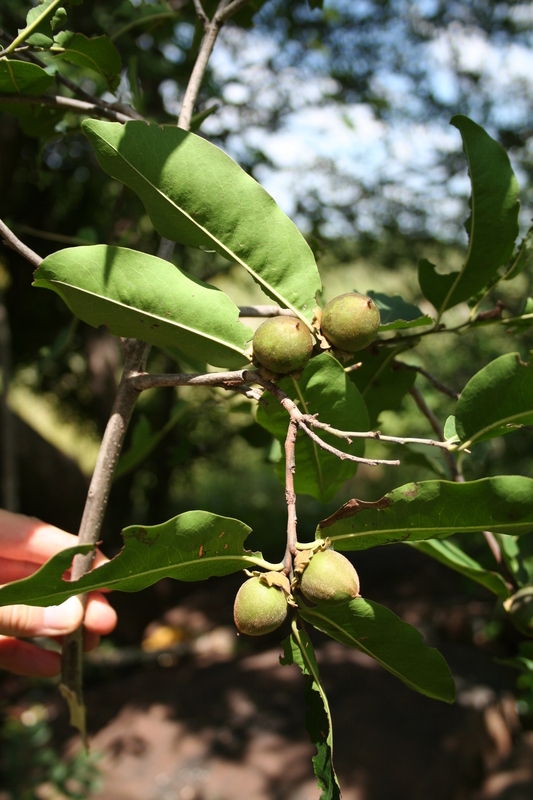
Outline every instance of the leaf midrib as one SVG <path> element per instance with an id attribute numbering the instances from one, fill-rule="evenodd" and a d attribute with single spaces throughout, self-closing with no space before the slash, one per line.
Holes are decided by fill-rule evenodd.
<path id="1" fill-rule="evenodd" d="M 96 298 L 103 302 L 112 304 L 136 313 L 167 324 L 223 346 L 245 356 L 244 350 L 241 350 L 238 346 L 219 338 L 178 322 L 168 317 L 161 317 L 154 313 L 140 309 L 135 306 L 128 305 L 119 301 L 63 281 L 59 281 L 54 279 L 39 279 L 46 280 L 52 284 L 67 287 L 73 290 Z"/>
<path id="2" fill-rule="evenodd" d="M 117 150 L 115 146 L 98 134 L 95 134 L 108 146 L 112 148 L 117 155 L 126 164 L 150 187 L 165 201 L 171 205 L 197 228 L 203 232 L 209 239 L 215 243 L 236 262 L 249 272 L 254 278 L 259 283 L 278 299 L 281 305 L 289 309 L 312 331 L 312 327 L 308 320 L 285 298 L 250 266 L 225 245 L 211 232 L 203 226 L 168 196 L 157 187 L 122 154 Z"/>

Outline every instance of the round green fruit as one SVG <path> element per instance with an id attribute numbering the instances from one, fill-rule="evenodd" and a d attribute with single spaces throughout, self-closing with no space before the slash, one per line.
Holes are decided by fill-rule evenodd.
<path id="1" fill-rule="evenodd" d="M 322 313 L 321 324 L 321 331 L 332 346 L 346 352 L 352 353 L 366 348 L 376 337 L 380 324 L 380 313 L 378 307 L 370 297 L 356 293 L 348 293 L 336 297 L 327 304 Z"/>
<path id="2" fill-rule="evenodd" d="M 331 602 L 335 603 L 353 599 L 359 594 L 360 584 L 358 574 L 350 561 L 341 554 L 331 549 L 327 549 L 314 554 L 309 563 L 305 568 L 300 580 L 300 589 L 305 597 L 313 603 Z"/>
<path id="3" fill-rule="evenodd" d="M 522 633 L 528 636 L 533 636 L 533 586 L 526 586 L 515 594 L 509 599 L 507 608 L 513 625 Z"/>
<path id="4" fill-rule="evenodd" d="M 312 352 L 313 346 L 313 341 L 310 331 L 302 321 L 294 317 L 285 316 L 271 317 L 259 326 L 253 338 L 253 354 L 257 362 L 271 371 L 280 374 L 286 374 L 301 369 L 307 362 Z"/>
<path id="5" fill-rule="evenodd" d="M 269 586 L 262 582 L 259 577 L 252 577 L 241 586 L 236 596 L 234 606 L 234 618 L 237 629 L 242 633 L 252 636 L 264 635 L 277 629 L 284 621 L 287 615 L 287 601 L 284 593 L 278 586 Z"/>

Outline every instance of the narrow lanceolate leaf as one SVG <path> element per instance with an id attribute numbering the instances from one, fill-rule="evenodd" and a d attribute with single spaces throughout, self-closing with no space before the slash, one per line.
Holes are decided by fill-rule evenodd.
<path id="1" fill-rule="evenodd" d="M 485 569 L 456 545 L 451 542 L 432 539 L 411 544 L 418 550 L 442 563 L 452 570 L 456 571 L 482 585 L 502 599 L 509 597 L 511 593 L 504 579 L 501 574 Z"/>
<path id="2" fill-rule="evenodd" d="M 521 426 L 533 423 L 533 362 L 524 363 L 517 352 L 501 356 L 488 364 L 469 381 L 462 393 L 456 408 L 456 430 L 461 442 L 460 449 L 467 449 L 477 442 L 503 435 L 512 431 Z"/>
<path id="3" fill-rule="evenodd" d="M 422 636 L 418 630 L 402 620 L 382 605 L 362 598 L 356 598 L 347 603 L 318 605 L 312 608 L 299 606 L 299 613 L 304 620 L 339 642 L 367 654 L 412 689 L 430 697 L 450 703 L 455 700 L 455 685 L 448 666 L 440 653 L 424 644 Z"/>
<path id="4" fill-rule="evenodd" d="M 319 419 L 338 429 L 350 431 L 368 430 L 368 416 L 366 407 L 357 388 L 349 379 L 340 363 L 330 354 L 325 353 L 310 360 L 303 371 L 301 379 L 286 378 L 277 383 L 294 401 L 303 413 L 318 414 Z M 335 455 L 323 450 L 304 433 L 299 431 L 296 444 L 295 492 L 310 495 L 324 502 L 330 501 L 345 482 L 355 474 L 357 467 L 355 462 L 340 459 Z M 263 396 L 264 403 L 258 406 L 257 421 L 283 444 L 287 433 L 289 418 L 287 413 L 270 393 L 265 392 Z M 316 431 L 323 440 L 348 453 L 359 456 L 364 455 L 364 440 L 355 440 L 351 446 L 344 440 L 336 438 L 321 431 Z M 283 482 L 285 478 L 285 463 L 284 458 L 276 468 L 279 476 Z"/>
<path id="5" fill-rule="evenodd" d="M 238 309 L 225 293 L 187 275 L 165 260 L 125 248 L 96 245 L 70 248 L 57 252 L 45 258 L 35 273 L 34 286 L 47 288 L 57 292 L 75 315 L 92 326 L 106 325 L 113 334 L 122 337 L 136 338 L 154 345 L 176 347 L 187 355 L 204 360 L 216 366 L 234 368 L 248 364 L 249 359 L 244 352 L 253 332 L 240 323 Z"/>
<path id="6" fill-rule="evenodd" d="M 371 297 L 377 305 L 380 311 L 381 322 L 380 325 L 380 331 L 384 331 L 399 330 L 431 325 L 435 322 L 430 316 L 426 315 L 416 306 L 407 302 L 400 295 L 389 296 L 382 293 L 367 291 L 367 295 Z"/>
<path id="7" fill-rule="evenodd" d="M 285 215 L 266 191 L 221 150 L 200 137 L 174 127 L 163 128 L 135 121 L 125 124 L 86 120 L 82 128 L 95 149 L 98 161 L 105 171 L 128 186 L 139 195 L 157 231 L 166 238 L 191 246 L 213 250 L 244 267 L 268 296 L 303 320 L 309 327 L 314 315 L 315 297 L 321 286 L 315 260 L 305 240 L 291 220 Z"/>
<path id="8" fill-rule="evenodd" d="M 279 660 L 282 665 L 297 665 L 301 670 L 305 678 L 304 689 L 306 708 L 306 726 L 311 742 L 317 747 L 317 754 L 313 758 L 313 766 L 321 793 L 320 800 L 340 800 L 340 789 L 333 765 L 333 746 L 332 723 L 328 701 L 320 677 L 312 643 L 303 629 L 293 628 L 293 633 L 282 643 L 284 654 Z"/>
<path id="9" fill-rule="evenodd" d="M 437 309 L 439 317 L 449 308 L 469 299 L 483 289 L 496 274 L 499 268 L 507 264 L 512 255 L 518 233 L 519 187 L 505 150 L 479 126 L 465 116 L 457 115 L 452 118 L 451 124 L 458 128 L 462 136 L 464 149 L 468 162 L 471 185 L 471 215 L 465 224 L 469 239 L 469 247 L 466 261 L 460 271 L 444 275 L 437 273 L 433 264 L 423 259 L 419 265 L 419 281 L 423 294 Z"/>
<path id="10" fill-rule="evenodd" d="M 172 578 L 183 581 L 199 581 L 215 576 L 222 576 L 247 568 L 251 569 L 258 566 L 273 567 L 262 560 L 261 554 L 244 550 L 243 543 L 251 529 L 238 520 L 202 511 L 188 511 L 160 525 L 146 527 L 132 526 L 123 530 L 124 548 L 114 559 L 75 582 L 64 581 L 62 575 L 70 567 L 74 553 L 88 551 L 90 546 L 80 546 L 68 549 L 53 557 L 33 576 L 7 585 L 0 589 L 0 605 L 20 603 L 39 606 L 56 605 L 73 595 L 104 587 L 119 591 L 137 592 L 164 578 Z"/>
<path id="11" fill-rule="evenodd" d="M 109 91 L 114 92 L 120 82 L 121 62 L 119 53 L 109 38 L 105 35 L 89 38 L 80 33 L 73 33 L 69 31 L 63 31 L 55 36 L 52 51 L 55 57 L 69 62 L 96 72 L 105 79 Z"/>
<path id="12" fill-rule="evenodd" d="M 346 512 L 338 512 L 336 521 L 324 527 L 318 526 L 315 537 L 322 539 L 329 537 L 337 550 L 362 550 L 378 545 L 409 541 L 422 541 L 428 539 L 442 539 L 459 532 L 477 532 L 488 530 L 493 532 L 516 535 L 526 533 L 533 529 L 533 479 L 521 476 L 509 476 L 505 475 L 462 483 L 435 480 L 406 484 L 386 494 L 379 503 L 380 508 L 364 508 L 354 513 L 347 503 Z"/>

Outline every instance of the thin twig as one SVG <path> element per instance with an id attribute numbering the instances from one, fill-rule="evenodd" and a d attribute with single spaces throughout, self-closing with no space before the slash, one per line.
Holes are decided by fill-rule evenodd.
<path id="1" fill-rule="evenodd" d="M 287 507 L 287 542 L 285 555 L 283 560 L 284 566 L 284 572 L 288 577 L 292 569 L 293 558 L 296 554 L 297 532 L 296 496 L 294 488 L 294 477 L 296 468 L 295 455 L 295 450 L 298 427 L 297 421 L 291 418 L 288 428 L 285 444 L 285 492 Z"/>
<path id="2" fill-rule="evenodd" d="M 56 82 L 64 86 L 82 100 L 109 110 L 114 110 L 122 113 L 126 116 L 127 120 L 131 119 L 144 120 L 142 116 L 131 107 L 120 104 L 110 103 L 85 91 L 79 86 L 67 77 L 58 72 L 55 75 Z M 23 53 L 25 59 L 44 69 L 46 65 L 30 48 Z M 0 28 L 0 38 L 11 40 L 14 38 L 4 30 Z"/>
<path id="3" fill-rule="evenodd" d="M 283 309 L 276 305 L 257 305 L 253 306 L 239 306 L 239 316 L 244 317 L 252 318 L 261 317 L 288 316 L 294 316 L 293 312 L 289 309 Z"/>
<path id="4" fill-rule="evenodd" d="M 422 367 L 408 364 L 394 360 L 391 365 L 393 370 L 401 370 L 403 369 L 417 372 L 423 376 L 438 390 L 458 401 L 460 394 L 441 383 L 438 379 Z"/>
<path id="5" fill-rule="evenodd" d="M 444 431 L 438 419 L 434 413 L 427 405 L 421 393 L 415 385 L 409 391 L 419 409 L 428 420 L 431 426 L 441 441 L 445 441 Z M 463 478 L 453 455 L 449 450 L 443 448 L 443 454 L 449 469 L 452 479 L 458 482 L 462 482 Z"/>
<path id="6" fill-rule="evenodd" d="M 211 386 L 224 386 L 229 388 L 244 384 L 256 382 L 257 372 L 245 368 L 244 369 L 228 372 L 221 372 L 201 374 L 141 374 L 130 377 L 130 381 L 137 391 L 143 391 L 147 389 L 180 386 L 192 386 L 196 385 Z"/>
<path id="7" fill-rule="evenodd" d="M 20 240 L 16 236 L 5 224 L 1 219 L 0 222 L 0 236 L 5 244 L 17 252 L 35 267 L 39 266 L 43 259 Z"/>
<path id="8" fill-rule="evenodd" d="M 59 95 L 17 95 L 5 94 L 0 94 L 0 102 L 19 104 L 29 104 L 50 106 L 69 109 L 81 113 L 89 114 L 93 116 L 101 117 L 123 123 L 130 121 L 131 117 L 108 106 L 102 106 L 94 102 L 89 102 Z"/>
<path id="9" fill-rule="evenodd" d="M 123 342 L 125 358 L 124 370 L 118 389 L 111 415 L 107 424 L 90 485 L 78 535 L 79 543 L 96 545 L 100 537 L 101 528 L 114 474 L 126 432 L 138 395 L 129 378 L 144 369 L 150 346 L 145 343 L 126 338 Z M 69 703 L 71 714 L 71 721 L 80 731 L 85 741 L 86 732 L 82 685 L 82 674 L 83 630 L 81 626 L 76 631 L 64 637 L 62 653 L 62 692 Z M 75 556 L 72 567 L 71 580 L 77 581 L 92 568 L 95 552 L 94 548 L 88 554 Z M 81 595 L 80 599 L 85 604 L 87 595 Z"/>
<path id="10" fill-rule="evenodd" d="M 407 437 L 399 437 L 384 435 L 379 431 L 368 431 L 364 432 L 354 431 L 345 431 L 334 428 L 327 423 L 320 422 L 315 415 L 303 415 L 304 422 L 312 427 L 315 427 L 325 431 L 339 438 L 346 439 L 350 444 L 352 439 L 361 439 L 378 440 L 384 443 L 389 443 L 405 445 L 410 444 L 419 444 L 447 449 L 449 444 L 445 441 L 439 441 L 430 439 Z"/>
<path id="11" fill-rule="evenodd" d="M 203 26 L 205 31 L 209 28 L 210 20 L 203 8 L 200 0 L 193 0 L 196 14 Z"/>
<path id="12" fill-rule="evenodd" d="M 308 423 L 309 415 L 304 415 L 297 406 L 282 389 L 256 373 L 256 381 L 276 397 L 278 401 L 287 412 L 291 420 L 294 420 L 298 427 L 302 430 L 322 449 L 336 456 L 341 460 L 348 460 L 359 463 L 363 463 L 369 466 L 376 466 L 380 465 L 397 466 L 400 464 L 399 460 L 390 460 L 368 459 L 349 454 L 325 442 L 311 430 Z"/>
<path id="13" fill-rule="evenodd" d="M 217 10 L 208 25 L 205 25 L 205 20 L 201 17 L 204 24 L 205 32 L 199 52 L 185 92 L 178 121 L 178 127 L 189 130 L 194 108 L 210 57 L 220 30 L 224 24 L 234 13 L 247 4 L 248 0 L 235 0 L 228 4 L 227 0 L 220 0 Z M 195 8 L 198 12 L 196 1 Z"/>

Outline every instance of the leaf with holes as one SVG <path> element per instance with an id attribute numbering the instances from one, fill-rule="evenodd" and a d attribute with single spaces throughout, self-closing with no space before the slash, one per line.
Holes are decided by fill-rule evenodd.
<path id="1" fill-rule="evenodd" d="M 0 605 L 21 604 L 43 606 L 60 604 L 71 596 L 96 589 L 106 588 L 126 592 L 137 592 L 166 577 L 188 582 L 204 580 L 210 577 L 227 575 L 248 568 L 276 569 L 280 566 L 263 561 L 261 554 L 245 550 L 243 544 L 251 529 L 241 521 L 203 511 L 189 511 L 156 526 L 131 526 L 123 530 L 124 548 L 116 557 L 74 582 L 65 581 L 62 576 L 70 567 L 74 555 L 79 552 L 89 552 L 91 545 L 82 545 L 62 551 L 47 562 L 32 576 L 0 588 Z"/>
<path id="2" fill-rule="evenodd" d="M 399 542 L 446 538 L 458 532 L 481 532 L 485 530 L 514 535 L 526 533 L 533 528 L 533 478 L 505 475 L 461 483 L 435 480 L 406 484 L 386 494 L 379 503 L 381 507 L 357 509 L 357 504 L 351 509 L 349 503 L 330 518 L 337 517 L 330 525 L 327 519 L 318 525 L 316 539 L 330 538 L 336 550 L 363 550 L 375 546 Z"/>

